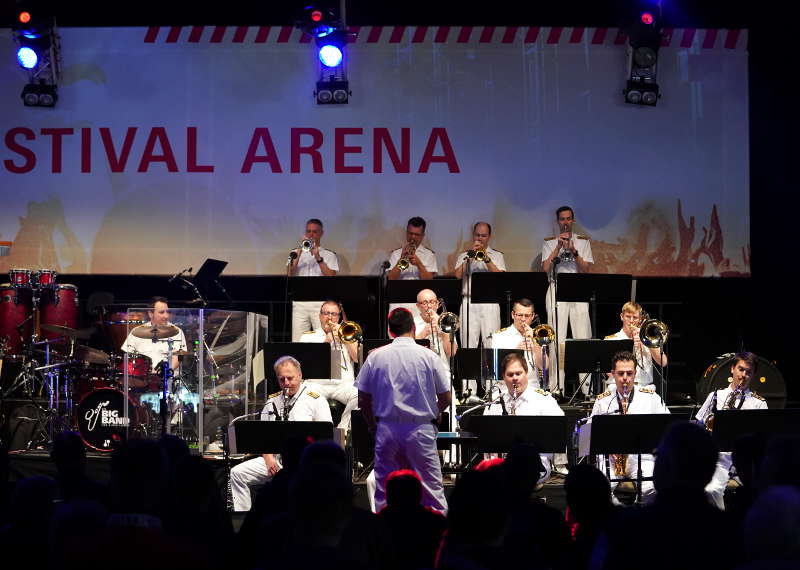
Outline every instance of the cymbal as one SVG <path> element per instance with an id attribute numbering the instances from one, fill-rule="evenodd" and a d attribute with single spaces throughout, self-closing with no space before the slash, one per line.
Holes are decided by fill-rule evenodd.
<path id="1" fill-rule="evenodd" d="M 74 356 L 78 359 L 88 362 L 91 364 L 99 364 L 104 365 L 109 363 L 109 355 L 103 351 L 86 346 L 80 345 L 74 348 Z"/>
<path id="2" fill-rule="evenodd" d="M 165 339 L 176 335 L 179 333 L 179 329 L 173 325 L 167 325 L 151 326 L 141 325 L 134 328 L 130 333 L 137 338 L 150 339 L 154 338 L 159 339 Z"/>
<path id="3" fill-rule="evenodd" d="M 85 340 L 90 338 L 91 334 L 91 329 L 85 329 L 79 330 L 64 326 L 46 324 L 42 324 L 40 328 L 46 331 L 55 333 L 74 339 L 80 339 Z"/>

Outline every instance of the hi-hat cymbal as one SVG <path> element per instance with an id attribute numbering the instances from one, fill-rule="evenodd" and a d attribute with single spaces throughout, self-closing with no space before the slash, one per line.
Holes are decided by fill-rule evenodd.
<path id="1" fill-rule="evenodd" d="M 80 330 L 58 325 L 42 324 L 40 328 L 46 331 L 55 333 L 74 339 L 80 339 L 85 340 L 90 338 L 92 332 L 91 329 L 84 329 Z"/>
<path id="2" fill-rule="evenodd" d="M 109 363 L 109 355 L 103 351 L 86 346 L 80 345 L 74 348 L 74 355 L 77 359 L 82 360 L 91 364 L 98 364 L 105 365 Z"/>
<path id="3" fill-rule="evenodd" d="M 179 329 L 173 325 L 162 325 L 154 326 L 141 325 L 134 328 L 131 332 L 132 335 L 138 338 L 149 339 L 164 339 L 172 337 L 179 334 Z"/>

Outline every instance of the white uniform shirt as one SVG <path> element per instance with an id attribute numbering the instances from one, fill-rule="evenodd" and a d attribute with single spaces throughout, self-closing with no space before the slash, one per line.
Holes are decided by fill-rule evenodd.
<path id="1" fill-rule="evenodd" d="M 695 417 L 703 423 L 712 410 L 719 410 L 724 409 L 733 389 L 729 387 L 716 391 L 716 405 L 714 405 L 714 391 L 710 392 L 701 408 L 698 411 Z M 739 406 L 741 395 L 737 395 L 733 405 L 733 409 L 768 409 L 767 402 L 759 395 L 747 388 L 744 392 L 744 401 L 740 408 Z"/>
<path id="2" fill-rule="evenodd" d="M 645 387 L 635 386 L 634 391 L 629 394 L 629 402 L 627 414 L 655 414 L 670 413 L 658 394 L 657 395 L 651 387 Z M 616 391 L 607 390 L 596 399 L 591 415 L 603 415 L 613 413 L 617 413 L 620 409 Z"/>
<path id="3" fill-rule="evenodd" d="M 502 395 L 508 414 L 512 414 L 513 408 L 513 415 L 538 416 L 561 416 L 565 415 L 563 410 L 559 407 L 555 399 L 548 393 L 540 389 L 533 388 L 529 385 L 526 390 L 517 396 L 515 402 L 510 394 L 505 391 Z M 502 415 L 502 407 L 499 402 L 491 405 L 484 413 L 484 415 Z"/>
<path id="4" fill-rule="evenodd" d="M 165 338 L 153 343 L 152 339 L 143 339 L 135 336 L 130 332 L 120 350 L 129 353 L 137 353 L 149 357 L 152 361 L 151 366 L 152 370 L 159 363 L 167 359 L 169 344 Z M 177 327 L 179 332 L 170 339 L 173 341 L 172 347 L 172 351 L 187 350 L 187 342 L 183 330 Z M 152 322 L 147 322 L 144 327 L 152 328 Z"/>
<path id="5" fill-rule="evenodd" d="M 297 265 L 294 269 L 292 274 L 295 276 L 322 276 L 323 274 L 320 265 L 309 251 L 301 251 Z M 335 271 L 339 271 L 338 260 L 336 253 L 327 249 L 320 247 L 318 253 L 328 267 Z"/>
<path id="6" fill-rule="evenodd" d="M 349 354 L 345 346 L 341 346 L 343 350 L 339 351 L 334 350 L 333 344 L 330 344 L 331 350 L 331 375 L 330 379 L 340 379 L 352 383 L 355 377 L 353 364 Z M 300 338 L 300 342 L 305 343 L 325 343 L 326 332 L 320 328 L 304 333 Z M 306 379 L 312 381 L 315 379 Z"/>
<path id="7" fill-rule="evenodd" d="M 450 379 L 440 358 L 430 350 L 416 344 L 412 337 L 397 337 L 388 345 L 379 348 L 370 353 L 361 369 L 356 381 L 357 390 L 370 394 L 372 398 L 373 412 L 376 417 L 400 422 L 423 423 L 436 419 L 439 415 L 437 395 L 450 391 Z"/>
<path id="8" fill-rule="evenodd" d="M 505 272 L 506 268 L 503 253 L 490 247 L 486 247 L 486 252 L 491 261 L 501 270 Z M 470 261 L 470 273 L 489 272 L 489 268 L 485 262 Z M 468 251 L 464 251 L 459 254 L 455 269 L 457 269 L 466 263 L 465 259 Z M 463 279 L 464 284 L 462 292 L 464 296 L 470 296 L 469 279 Z"/>
<path id="9" fill-rule="evenodd" d="M 430 343 L 431 350 L 441 358 L 449 377 L 450 371 L 450 362 L 445 351 L 444 346 L 449 341 L 441 342 L 441 336 L 434 340 L 432 334 L 425 337 Z M 416 330 L 419 331 L 428 324 L 423 320 L 421 316 L 415 316 L 414 319 Z M 434 349 L 439 346 L 439 354 Z"/>
<path id="10" fill-rule="evenodd" d="M 641 352 L 637 351 L 634 343 L 634 352 L 637 363 L 635 381 L 638 385 L 645 386 L 653 384 L 653 362 L 652 355 L 649 349 L 642 345 Z M 616 333 L 605 337 L 605 340 L 625 340 L 629 338 L 622 329 Z M 612 379 L 611 384 L 615 385 Z"/>
<path id="11" fill-rule="evenodd" d="M 261 414 L 261 420 L 266 421 L 274 421 L 279 419 L 276 415 L 276 410 L 279 417 L 282 418 L 287 407 L 289 408 L 288 421 L 317 421 L 332 422 L 332 418 L 329 405 L 325 398 L 301 384 L 297 394 L 285 400 L 282 391 L 269 396 Z"/>
<path id="12" fill-rule="evenodd" d="M 574 247 L 577 251 L 580 258 L 589 263 L 593 263 L 593 259 L 590 240 L 578 236 L 574 234 L 572 239 Z M 578 273 L 578 268 L 577 263 L 574 259 L 570 261 L 562 261 L 556 265 L 556 273 Z M 542 260 L 547 259 L 557 246 L 558 239 L 555 237 L 544 240 L 542 248 Z"/>
<path id="13" fill-rule="evenodd" d="M 508 327 L 495 332 L 491 337 L 490 346 L 493 349 L 517 349 L 519 344 L 524 338 L 514 325 Z M 540 385 L 538 372 L 534 363 L 532 362 L 533 356 L 526 351 L 526 358 L 528 365 L 528 379 L 535 387 Z M 548 363 L 549 370 L 552 370 L 552 363 Z"/>
<path id="14" fill-rule="evenodd" d="M 431 273 L 438 273 L 438 266 L 434 252 L 422 246 L 416 247 L 416 255 L 424 267 Z M 420 279 L 419 269 L 415 265 L 410 265 L 407 269 L 401 271 L 399 278 L 400 280 Z M 389 259 L 390 268 L 394 268 L 401 257 L 402 247 L 391 252 Z"/>

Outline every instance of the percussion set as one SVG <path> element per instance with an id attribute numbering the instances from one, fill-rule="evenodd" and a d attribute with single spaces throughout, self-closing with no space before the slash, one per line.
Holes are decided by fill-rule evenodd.
<path id="1" fill-rule="evenodd" d="M 118 352 L 128 334 L 155 342 L 175 336 L 180 330 L 173 325 L 147 326 L 147 310 L 103 313 L 100 330 L 106 345 L 113 349 L 110 353 L 86 345 L 94 329 L 78 329 L 78 289 L 73 285 L 56 283 L 57 273 L 46 268 L 35 272 L 26 269 L 10 269 L 8 283 L 0 284 L 0 400 L 14 398 L 31 401 L 44 415 L 28 448 L 52 441 L 55 434 L 64 429 L 77 429 L 88 447 L 100 451 L 110 451 L 131 432 L 141 436 L 156 436 L 162 428 L 165 417 L 158 421 L 159 404 L 165 376 L 170 380 L 168 394 L 182 381 L 180 374 L 167 370 L 165 375 L 155 372 L 152 360 L 143 354 Z M 175 407 L 171 403 L 169 421 L 174 424 Z M 187 351 L 173 351 L 174 356 L 193 356 Z M 127 395 L 123 381 L 127 375 Z M 188 392 L 184 384 L 178 391 Z"/>

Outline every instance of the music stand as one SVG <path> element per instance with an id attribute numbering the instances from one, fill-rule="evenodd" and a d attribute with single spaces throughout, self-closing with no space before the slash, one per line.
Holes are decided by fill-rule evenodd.
<path id="1" fill-rule="evenodd" d="M 209 298 L 210 286 L 213 284 L 221 288 L 218 279 L 224 269 L 229 263 L 225 261 L 207 258 L 194 276 L 193 281 L 194 285 L 202 292 L 204 298 Z"/>
<path id="2" fill-rule="evenodd" d="M 333 423 L 323 421 L 275 421 L 241 420 L 234 423 L 235 437 L 231 445 L 231 453 L 239 453 L 262 454 L 270 453 L 274 454 L 283 453 L 285 442 L 290 439 L 311 439 L 316 441 L 333 439 Z"/>
<path id="3" fill-rule="evenodd" d="M 530 444 L 535 446 L 540 453 L 563 453 L 567 446 L 568 440 L 567 420 L 566 416 L 523 416 L 472 415 L 463 418 L 463 428 L 475 434 L 478 438 L 477 442 L 472 446 L 474 451 L 486 453 L 497 453 L 508 452 L 515 444 Z"/>
<path id="4" fill-rule="evenodd" d="M 652 480 L 652 477 L 643 477 L 641 470 L 641 454 L 651 454 L 657 447 L 664 433 L 673 423 L 686 422 L 686 420 L 669 414 L 626 414 L 594 415 L 591 422 L 582 427 L 589 431 L 590 443 L 590 453 L 595 456 L 600 455 L 625 454 L 637 454 L 637 501 L 641 501 L 641 482 L 645 480 Z M 610 480 L 610 469 L 606 461 L 606 474 Z M 614 479 L 620 481 L 627 481 L 632 479 L 625 477 Z"/>
<path id="5" fill-rule="evenodd" d="M 453 374 L 454 378 L 463 379 L 476 379 L 480 381 L 478 385 L 482 389 L 483 393 L 487 393 L 486 387 L 483 385 L 488 380 L 493 381 L 496 376 L 494 373 L 495 367 L 493 361 L 495 353 L 492 349 L 466 348 L 459 348 L 454 357 Z M 487 392 L 491 394 L 491 390 Z"/>
<path id="6" fill-rule="evenodd" d="M 594 395 L 602 394 L 602 383 L 603 371 L 611 370 L 611 359 L 618 351 L 633 351 L 633 339 L 608 340 L 586 339 L 567 339 L 565 343 L 564 366 L 565 374 L 572 373 L 591 372 L 593 376 L 592 389 Z M 570 401 L 570 405 L 583 385 L 581 381 Z"/>
<path id="7" fill-rule="evenodd" d="M 471 301 L 475 303 L 499 303 L 505 302 L 506 313 L 504 322 L 510 322 L 512 303 L 518 298 L 530 298 L 536 303 L 544 300 L 548 283 L 546 274 L 541 272 L 480 272 L 472 274 L 471 289 Z"/>
<path id="8" fill-rule="evenodd" d="M 273 366 L 275 361 L 282 356 L 291 356 L 298 360 L 302 366 L 303 378 L 311 379 L 316 378 L 324 379 L 331 377 L 331 349 L 329 343 L 272 343 L 268 342 L 263 345 L 265 384 L 265 401 L 269 393 L 274 393 L 280 389 L 278 385 Z"/>
<path id="9" fill-rule="evenodd" d="M 462 287 L 461 280 L 449 278 L 442 279 L 422 280 L 390 280 L 387 284 L 387 303 L 416 303 L 417 294 L 424 289 L 430 289 L 434 291 L 438 297 L 444 300 L 445 304 L 452 308 L 460 304 Z"/>
<path id="10" fill-rule="evenodd" d="M 714 421 L 713 438 L 720 451 L 732 451 L 737 440 L 744 435 L 754 433 L 762 433 L 767 435 L 780 434 L 788 434 L 795 435 L 800 433 L 800 409 L 757 409 L 755 410 L 718 410 L 714 412 Z"/>

